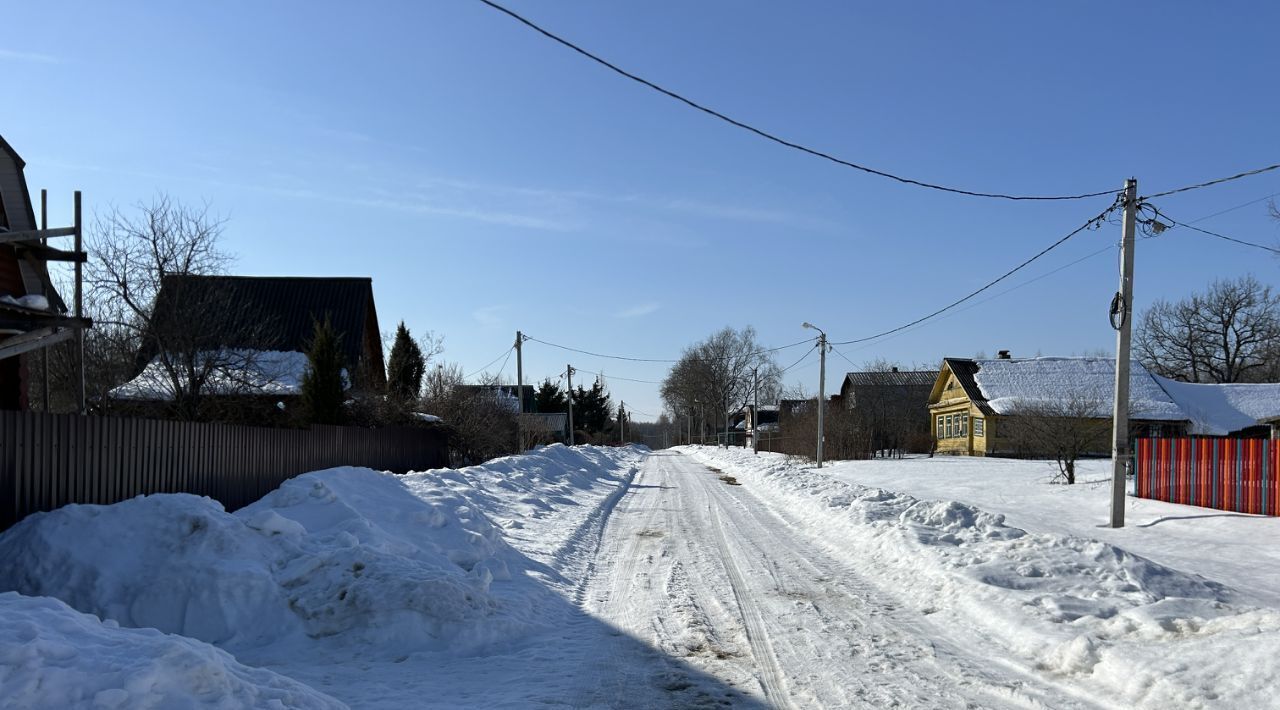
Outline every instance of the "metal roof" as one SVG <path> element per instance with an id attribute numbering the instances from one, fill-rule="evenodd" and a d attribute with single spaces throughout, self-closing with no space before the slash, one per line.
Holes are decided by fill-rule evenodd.
<path id="1" fill-rule="evenodd" d="M 203 333 L 213 347 L 248 348 L 305 352 L 314 332 L 315 321 L 328 317 L 334 329 L 342 335 L 342 346 L 348 367 L 354 367 L 361 362 L 367 316 L 373 311 L 377 329 L 371 282 L 369 277 L 271 277 L 171 275 L 164 278 L 156 300 L 155 319 L 158 327 L 163 327 L 167 319 L 200 320 Z M 145 353 L 147 362 L 155 353 Z"/>
<path id="2" fill-rule="evenodd" d="M 937 371 L 893 371 L 850 372 L 846 374 L 846 382 L 856 386 L 913 386 L 932 387 L 938 376 Z"/>

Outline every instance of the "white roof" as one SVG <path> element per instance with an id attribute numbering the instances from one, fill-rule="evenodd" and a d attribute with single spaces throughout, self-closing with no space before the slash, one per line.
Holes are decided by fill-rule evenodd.
<path id="1" fill-rule="evenodd" d="M 1157 376 L 1155 380 L 1164 388 L 1192 422 L 1190 433 L 1204 435 L 1222 435 L 1258 424 L 1261 420 L 1280 417 L 1280 384 L 1201 384 L 1180 382 Z"/>
<path id="2" fill-rule="evenodd" d="M 1113 409 L 1115 377 L 1114 360 L 1105 358 L 1079 358 L 1041 357 L 1024 359 L 986 359 L 973 361 L 980 367 L 974 378 L 992 410 L 999 414 L 1009 414 L 1020 406 L 1029 406 L 1079 397 L 1095 403 L 1097 417 L 1110 417 Z M 1130 415 L 1131 419 L 1166 421 L 1184 421 L 1189 418 L 1169 395 L 1136 360 L 1131 366 L 1130 381 Z"/>

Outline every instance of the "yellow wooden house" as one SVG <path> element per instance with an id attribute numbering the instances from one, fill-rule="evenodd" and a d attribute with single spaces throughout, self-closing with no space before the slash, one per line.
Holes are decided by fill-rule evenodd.
<path id="1" fill-rule="evenodd" d="M 996 417 L 976 383 L 974 376 L 979 366 L 973 359 L 945 358 L 927 403 L 938 453 L 984 456 L 994 451 Z"/>
<path id="2" fill-rule="evenodd" d="M 1110 419 L 1113 399 L 1114 361 L 1108 358 L 1072 358 L 1050 357 L 1013 359 L 1003 350 L 997 359 L 945 358 L 927 403 L 937 453 L 982 456 L 1013 453 L 1013 442 L 1001 432 L 1027 406 L 1074 399 L 1093 403 L 1097 419 Z M 1170 436 L 1186 432 L 1192 419 L 1160 382 L 1135 361 L 1131 368 L 1130 391 L 1131 436 Z"/>

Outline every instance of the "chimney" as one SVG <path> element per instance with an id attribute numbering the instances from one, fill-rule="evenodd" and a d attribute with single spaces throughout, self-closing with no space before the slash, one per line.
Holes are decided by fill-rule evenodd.
<path id="1" fill-rule="evenodd" d="M 1009 350 L 999 350 L 996 358 L 1006 360 L 1011 359 L 1011 354 Z"/>
<path id="2" fill-rule="evenodd" d="M 893 366 L 891 369 L 891 371 L 895 373 L 899 372 L 899 368 L 897 366 Z"/>

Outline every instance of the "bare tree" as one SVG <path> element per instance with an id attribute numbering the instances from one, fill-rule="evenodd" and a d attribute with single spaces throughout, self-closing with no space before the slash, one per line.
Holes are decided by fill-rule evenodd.
<path id="1" fill-rule="evenodd" d="M 1059 468 L 1059 477 L 1068 484 L 1075 484 L 1075 465 L 1077 460 L 1087 455 L 1104 453 L 1109 449 L 1110 419 L 1106 418 L 1107 403 L 1076 393 L 1061 399 L 1021 403 L 1000 420 L 1000 425 L 1014 450 L 1021 455 L 1055 459 Z"/>
<path id="2" fill-rule="evenodd" d="M 149 203 L 139 203 L 131 213 L 115 208 L 96 219 L 87 237 L 88 251 L 95 256 L 85 266 L 86 306 L 95 321 L 94 335 L 86 342 L 88 369 L 100 406 L 108 402 L 110 389 L 140 372 L 145 380 L 142 385 L 172 400 L 171 413 L 182 419 L 205 418 L 211 413 L 201 407 L 206 391 L 216 387 L 220 394 L 250 394 L 286 373 L 268 373 L 258 361 L 258 352 L 269 348 L 269 324 L 220 297 L 212 282 L 196 286 L 182 277 L 221 275 L 234 258 L 217 245 L 226 220 L 211 214 L 207 205 L 195 209 L 162 194 Z M 127 353 L 133 354 L 134 362 L 120 360 Z"/>
<path id="3" fill-rule="evenodd" d="M 1251 276 L 1215 281 L 1206 293 L 1193 295 L 1175 303 L 1158 301 L 1143 314 L 1135 334 L 1134 347 L 1136 356 L 1148 370 L 1170 378 L 1192 382 L 1229 383 L 1274 378 L 1280 371 L 1280 296 Z"/>
<path id="4" fill-rule="evenodd" d="M 516 453 L 516 441 L 518 401 L 510 402 L 498 391 L 499 377 L 485 374 L 479 377 L 481 387 L 466 386 L 463 368 L 456 363 L 442 364 L 429 371 L 424 379 L 422 405 L 426 412 L 442 418 L 449 435 L 451 455 L 455 465 L 477 464 L 495 457 Z"/>
<path id="5" fill-rule="evenodd" d="M 766 395 L 780 391 L 781 371 L 772 354 L 758 342 L 755 329 L 749 326 L 741 330 L 727 327 L 700 342 L 685 349 L 680 359 L 671 369 L 661 387 L 661 394 L 668 410 L 678 415 L 700 410 L 711 416 L 713 431 L 719 421 L 727 431 L 730 413 L 752 401 L 753 387 L 758 383 L 762 394 Z"/>

